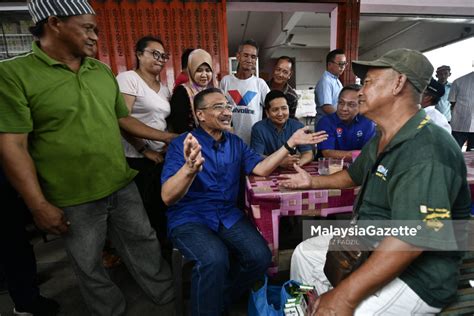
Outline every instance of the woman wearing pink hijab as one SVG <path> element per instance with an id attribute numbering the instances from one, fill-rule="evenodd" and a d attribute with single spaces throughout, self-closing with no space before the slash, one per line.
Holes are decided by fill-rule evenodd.
<path id="1" fill-rule="evenodd" d="M 196 94 L 205 89 L 212 87 L 217 87 L 217 83 L 214 78 L 212 67 L 212 59 L 210 54 L 206 51 L 202 49 L 194 49 L 188 57 L 188 65 L 187 70 L 189 78 L 189 81 L 176 87 L 170 101 L 171 107 L 171 113 L 167 120 L 169 130 L 179 134 L 193 130 L 197 125 L 197 121 L 194 115 L 193 99 Z"/>

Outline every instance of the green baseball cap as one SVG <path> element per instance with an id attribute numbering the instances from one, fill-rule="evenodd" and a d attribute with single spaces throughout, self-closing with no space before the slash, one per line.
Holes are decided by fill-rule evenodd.
<path id="1" fill-rule="evenodd" d="M 408 81 L 415 87 L 418 92 L 423 92 L 429 83 L 433 73 L 434 68 L 430 62 L 421 52 L 409 49 L 401 48 L 399 49 L 395 49 L 388 52 L 379 58 L 373 61 L 353 61 L 352 66 L 353 72 L 362 80 L 364 79 L 369 68 L 391 68 L 407 76 Z"/>

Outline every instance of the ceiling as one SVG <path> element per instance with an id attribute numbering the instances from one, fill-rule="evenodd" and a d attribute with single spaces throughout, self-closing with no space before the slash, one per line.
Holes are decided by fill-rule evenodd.
<path id="1" fill-rule="evenodd" d="M 423 51 L 435 48 L 474 35 L 474 0 L 451 0 L 448 7 L 439 0 L 419 0 L 415 3 L 408 0 L 391 1 L 387 0 L 362 0 L 361 7 L 359 42 L 359 56 L 377 57 L 390 49 L 397 47 L 407 47 Z M 331 34 L 331 13 L 335 8 L 335 4 L 302 4 L 288 3 L 284 6 L 280 3 L 252 3 L 252 12 L 248 8 L 250 3 L 227 2 L 227 13 L 229 52 L 231 56 L 237 51 L 238 43 L 245 39 L 254 39 L 260 46 L 260 59 L 267 59 L 280 55 L 279 51 L 318 49 L 324 49 L 329 51 Z"/>

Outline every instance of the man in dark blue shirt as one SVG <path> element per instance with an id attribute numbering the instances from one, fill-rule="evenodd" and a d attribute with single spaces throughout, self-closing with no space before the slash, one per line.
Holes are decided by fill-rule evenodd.
<path id="1" fill-rule="evenodd" d="M 259 154 L 263 156 L 268 156 L 279 149 L 298 129 L 304 128 L 303 124 L 297 120 L 289 117 L 289 108 L 286 95 L 282 91 L 276 90 L 272 90 L 266 95 L 265 102 L 265 110 L 267 117 L 253 126 L 252 129 L 250 146 Z M 288 168 L 293 168 L 293 164 L 295 163 L 301 166 L 313 160 L 313 154 L 312 150 L 315 146 L 307 145 L 297 146 L 298 155 L 296 152 L 288 154 L 280 164 L 281 167 Z"/>
<path id="2" fill-rule="evenodd" d="M 245 144 L 242 139 L 230 132 L 233 106 L 228 104 L 224 95 L 219 89 L 213 88 L 199 92 L 194 99 L 195 112 L 201 126 L 190 133 L 181 135 L 170 144 L 162 174 L 162 199 L 168 206 L 168 229 L 173 244 L 189 260 L 195 261 L 192 278 L 191 303 L 192 315 L 219 315 L 228 307 L 231 300 L 237 299 L 259 278 L 263 276 L 271 261 L 271 253 L 265 241 L 256 229 L 236 206 L 240 178 L 243 173 L 248 174 L 252 173 L 264 176 L 270 174 L 294 147 L 303 143 L 314 144 L 326 139 L 326 134 L 307 133 L 304 129 L 298 131 L 276 152 L 264 159 Z M 229 253 L 235 259 L 230 262 Z"/>
<path id="3" fill-rule="evenodd" d="M 360 85 L 352 84 L 343 88 L 339 95 L 336 112 L 323 117 L 318 123 L 316 129 L 318 131 L 326 131 L 328 135 L 328 139 L 320 144 L 318 144 L 318 151 L 321 151 L 323 156 L 337 158 L 352 159 L 352 155 L 353 151 L 359 150 L 375 135 L 375 124 L 370 120 L 359 114 L 358 93 L 361 87 Z"/>

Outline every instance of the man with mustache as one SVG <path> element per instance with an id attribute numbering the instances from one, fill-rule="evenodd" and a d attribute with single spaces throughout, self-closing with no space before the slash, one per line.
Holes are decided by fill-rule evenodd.
<path id="1" fill-rule="evenodd" d="M 373 122 L 359 113 L 359 107 L 357 94 L 361 87 L 360 85 L 352 84 L 344 87 L 341 91 L 339 95 L 336 112 L 323 117 L 318 123 L 316 131 L 325 130 L 328 134 L 328 139 L 317 146 L 319 150 L 324 157 L 343 158 L 350 161 L 352 159 L 353 151 L 358 151 L 375 135 L 375 126 Z"/>
<path id="2" fill-rule="evenodd" d="M 113 74 L 107 66 L 94 58 L 97 50 L 97 24 L 94 11 L 86 0 L 53 0 L 49 1 L 31 0 L 27 5 L 36 25 L 30 30 L 38 40 L 34 42 L 32 52 L 0 63 L 0 161 L 11 184 L 19 192 L 32 214 L 36 225 L 41 229 L 61 236 L 77 276 L 84 300 L 92 315 L 122 315 L 125 311 L 125 298 L 102 265 L 102 250 L 108 234 L 135 279 L 149 297 L 157 304 L 169 303 L 173 298 L 172 281 L 169 267 L 162 259 L 156 233 L 151 227 L 133 179 L 137 172 L 128 167 L 122 148 L 120 132 L 122 130 L 136 137 L 171 142 L 170 135 L 147 126 L 130 116 Z"/>
<path id="3" fill-rule="evenodd" d="M 243 174 L 247 175 L 251 173 L 262 176 L 267 176 L 273 171 L 295 146 L 303 144 L 314 144 L 326 139 L 325 133 L 306 133 L 306 129 L 299 129 L 275 152 L 264 159 L 245 144 L 241 138 L 230 133 L 233 105 L 229 104 L 221 90 L 214 88 L 209 88 L 198 93 L 194 99 L 195 112 L 200 126 L 188 134 L 182 134 L 171 143 L 168 150 L 162 175 L 162 199 L 168 206 L 168 230 L 173 244 L 187 259 L 195 262 L 192 276 L 191 303 L 192 315 L 222 315 L 223 311 L 228 310 L 230 303 L 236 300 L 252 286 L 255 281 L 263 276 L 271 261 L 271 253 L 266 242 L 254 226 L 237 206 L 237 197 L 239 190 L 239 180 Z"/>
<path id="4" fill-rule="evenodd" d="M 289 109 L 289 118 L 295 118 L 296 108 L 297 110 L 298 97 L 295 90 L 290 86 L 288 82 L 292 75 L 293 74 L 294 64 L 293 60 L 287 56 L 280 56 L 277 60 L 275 65 L 273 69 L 273 74 L 271 79 L 267 83 L 271 91 L 272 90 L 277 90 L 281 91 L 285 94 L 287 101 Z"/>

